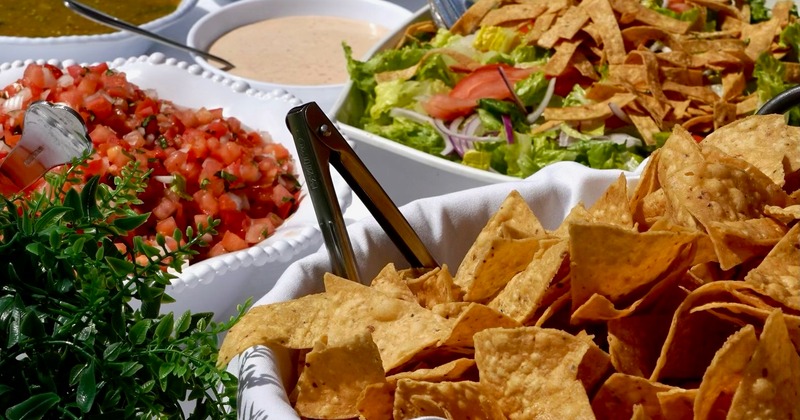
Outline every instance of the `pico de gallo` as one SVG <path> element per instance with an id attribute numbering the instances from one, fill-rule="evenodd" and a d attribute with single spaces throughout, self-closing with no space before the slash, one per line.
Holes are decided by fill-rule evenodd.
<path id="1" fill-rule="evenodd" d="M 7 154 L 20 138 L 25 108 L 31 103 L 40 100 L 66 104 L 80 113 L 86 123 L 94 150 L 82 174 L 85 179 L 98 174 L 102 182 L 111 183 L 125 165 L 134 160 L 144 169 L 151 171 L 145 191 L 139 196 L 142 202 L 135 210 L 152 213 L 148 220 L 133 233 L 155 243 L 156 233 L 164 234 L 168 246 L 175 246 L 173 235 L 175 230 L 207 224 L 209 217 L 219 220 L 215 235 L 205 238 L 209 246 L 199 249 L 195 261 L 243 249 L 264 240 L 296 210 L 300 201 L 301 186 L 295 175 L 292 156 L 284 146 L 271 140 L 268 133 L 247 130 L 237 118 L 223 115 L 222 109 L 189 109 L 159 98 L 155 92 L 142 89 L 128 81 L 125 74 L 102 63 L 90 66 L 71 65 L 63 69 L 47 64 L 31 64 L 24 70 L 23 77 L 0 91 L 0 123 Z"/>

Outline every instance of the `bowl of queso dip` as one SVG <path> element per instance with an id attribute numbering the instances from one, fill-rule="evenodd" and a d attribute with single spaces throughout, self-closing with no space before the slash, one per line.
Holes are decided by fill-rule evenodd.
<path id="1" fill-rule="evenodd" d="M 246 83 L 252 88 L 264 91 L 284 89 L 305 102 L 316 101 L 326 112 L 331 109 L 348 80 L 344 44 L 352 49 L 353 58 L 365 58 L 385 37 L 404 25 L 411 17 L 411 11 L 390 2 L 379 0 L 242 0 L 225 6 L 202 17 L 189 31 L 187 41 L 190 46 L 210 52 L 234 64 L 234 68 L 224 69 L 216 63 L 195 55 L 194 60 L 206 70 Z"/>
<path id="2" fill-rule="evenodd" d="M 154 43 L 149 39 L 126 31 L 118 31 L 83 17 L 65 6 L 62 0 L 38 0 L 34 1 L 0 0 L 0 62 L 12 62 L 17 60 L 38 59 L 70 60 L 89 63 L 112 60 L 120 57 L 135 56 L 145 53 Z M 198 0 L 142 0 L 132 1 L 110 0 L 81 0 L 87 5 L 120 19 L 157 33 L 167 28 L 194 9 Z"/>

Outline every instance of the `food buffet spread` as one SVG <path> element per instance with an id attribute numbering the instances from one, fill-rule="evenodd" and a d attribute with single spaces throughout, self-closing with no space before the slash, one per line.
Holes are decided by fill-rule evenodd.
<path id="1" fill-rule="evenodd" d="M 302 103 L 315 101 L 314 86 L 254 90 L 247 78 L 192 63 L 195 56 L 150 43 L 144 56 L 118 33 L 68 34 L 41 17 L 62 6 L 42 3 L 38 9 L 12 9 L 56 32 L 22 33 L 0 20 L 0 32 L 12 47 L 0 70 L 1 159 L 23 150 L 27 167 L 43 160 L 60 140 L 47 138 L 37 150 L 26 150 L 26 112 L 40 100 L 68 107 L 85 127 L 91 150 L 4 197 L 0 213 L 0 416 L 11 419 L 124 417 L 169 418 L 453 419 L 622 418 L 649 419 L 800 418 L 800 135 L 798 107 L 788 106 L 785 114 L 754 115 L 766 102 L 800 83 L 800 23 L 796 4 L 787 1 L 479 0 L 448 30 L 434 24 L 429 6 L 398 2 L 417 13 L 377 0 L 355 0 L 330 13 L 374 7 L 372 24 L 389 33 L 364 56 L 354 55 L 346 42 L 340 44 L 349 77 L 329 115 L 384 186 L 438 264 L 426 268 L 410 264 L 391 236 L 368 214 L 375 204 L 351 194 L 359 180 L 334 175 L 335 203 L 343 212 L 361 283 L 335 274 L 328 221 L 309 196 L 321 180 L 308 170 L 307 153 L 286 126 L 285 115 Z M 182 42 L 202 15 L 237 5 L 281 9 L 280 0 L 200 1 L 142 3 L 128 18 Z M 18 166 L 0 163 L 0 177 L 13 180 Z M 323 11 L 296 11 L 291 11 L 312 20 Z M 380 10 L 394 17 L 377 22 Z"/>

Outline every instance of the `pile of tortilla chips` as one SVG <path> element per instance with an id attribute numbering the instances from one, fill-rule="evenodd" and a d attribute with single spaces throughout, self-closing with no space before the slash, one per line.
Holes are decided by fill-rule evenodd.
<path id="1" fill-rule="evenodd" d="M 648 144 L 656 144 L 655 134 L 668 131 L 679 124 L 694 134 L 704 135 L 716 128 L 753 113 L 760 104 L 759 99 L 748 82 L 752 80 L 754 64 L 763 53 L 782 61 L 793 48 L 781 41 L 781 31 L 797 20 L 791 12 L 794 2 L 786 0 L 776 2 L 769 20 L 751 24 L 748 1 L 702 0 L 680 0 L 686 11 L 676 18 L 644 6 L 639 0 L 478 0 L 451 30 L 456 33 L 469 34 L 483 26 L 502 26 L 524 29 L 524 42 L 554 51 L 543 69 L 548 76 L 577 80 L 586 90 L 586 98 L 593 101 L 592 105 L 547 108 L 543 114 L 547 121 L 541 131 L 558 126 L 564 122 L 588 125 L 624 113 Z M 783 73 L 773 75 L 792 83 L 800 83 L 800 62 L 781 61 Z M 618 108 L 616 114 L 608 104 Z"/>
<path id="2" fill-rule="evenodd" d="M 294 407 L 303 418 L 406 419 L 431 414 L 449 419 L 619 419 L 800 418 L 800 129 L 785 125 L 782 116 L 754 116 L 725 126 L 699 144 L 678 125 L 664 147 L 655 153 L 633 191 L 621 176 L 592 207 L 576 206 L 557 230 L 545 230 L 519 193 L 511 193 L 480 233 L 453 277 L 446 266 L 431 270 L 398 270 L 390 264 L 367 286 L 329 275 L 325 276 L 325 292 L 252 309 L 228 334 L 218 355 L 221 365 L 248 347 L 260 344 L 297 350 L 296 377 L 287 386 Z"/>

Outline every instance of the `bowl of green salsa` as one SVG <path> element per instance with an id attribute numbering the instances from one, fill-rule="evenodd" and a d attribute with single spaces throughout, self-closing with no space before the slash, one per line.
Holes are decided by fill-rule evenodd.
<path id="1" fill-rule="evenodd" d="M 78 62 L 93 62 L 110 60 L 119 57 L 140 55 L 152 45 L 152 41 L 139 35 L 115 30 L 85 18 L 67 8 L 61 0 L 40 0 L 34 1 L 0 0 L 0 50 L 0 62 L 30 59 L 43 59 L 74 60 Z M 82 0 L 85 4 L 123 20 L 156 32 L 164 30 L 195 7 L 197 0 L 143 0 L 131 1 L 109 0 Z"/>

